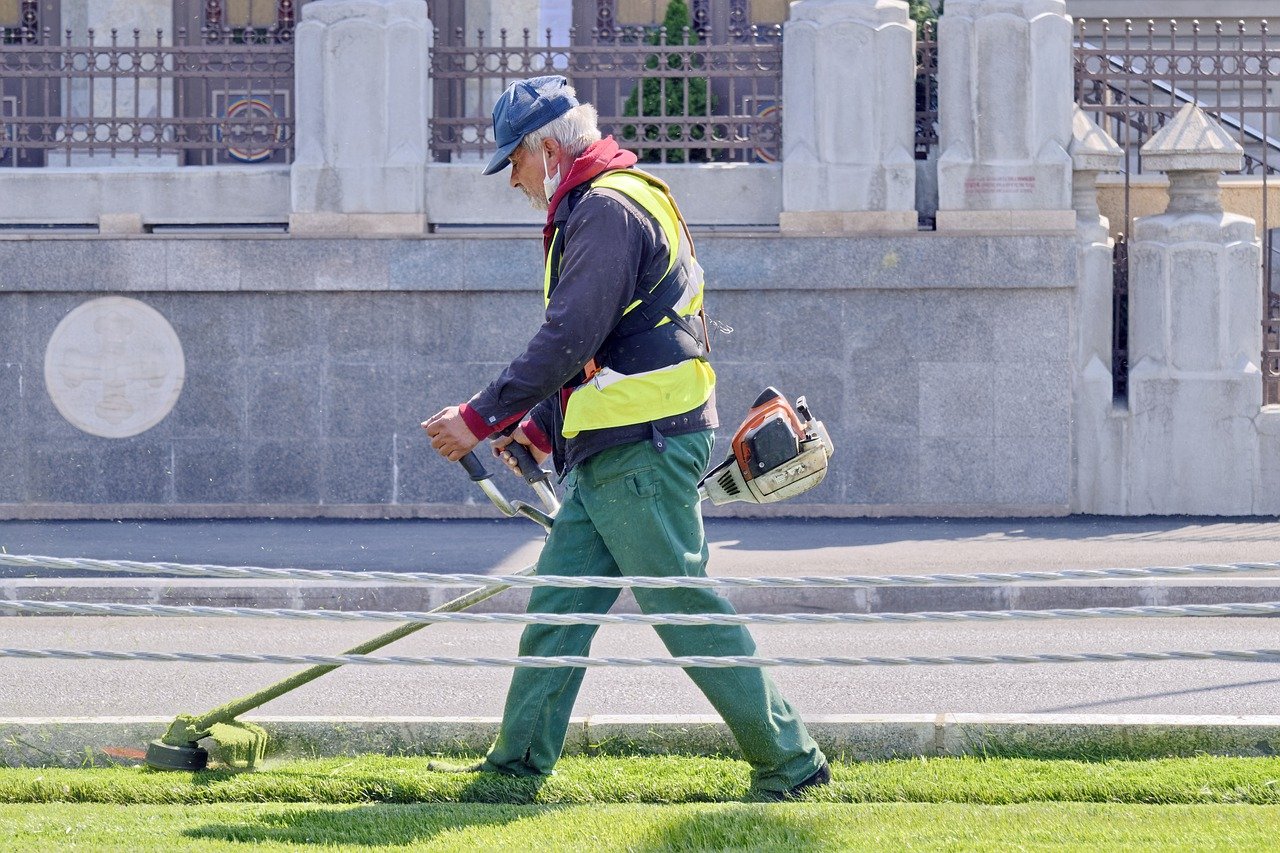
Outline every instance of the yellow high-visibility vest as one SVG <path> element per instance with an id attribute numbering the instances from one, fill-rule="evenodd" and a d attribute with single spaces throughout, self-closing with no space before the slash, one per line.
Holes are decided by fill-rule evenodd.
<path id="1" fill-rule="evenodd" d="M 670 365 L 626 375 L 608 367 L 601 368 L 585 382 L 572 390 L 566 406 L 562 433 L 565 438 L 572 438 L 582 431 L 624 426 L 673 417 L 693 410 L 708 401 L 715 387 L 716 375 L 705 358 L 689 358 Z M 684 221 L 665 182 L 638 170 L 625 169 L 607 172 L 592 182 L 592 186 L 616 190 L 633 200 L 659 223 L 671 253 L 664 277 L 652 285 L 651 292 L 666 279 L 678 262 L 686 265 L 685 285 L 670 308 L 678 317 L 697 317 L 702 310 L 704 283 Z M 560 234 L 558 228 L 549 244 L 544 277 L 544 299 L 549 305 L 553 276 L 562 256 Z M 638 298 L 625 309 L 624 317 L 646 301 Z M 672 322 L 665 316 L 654 324 L 654 328 Z"/>

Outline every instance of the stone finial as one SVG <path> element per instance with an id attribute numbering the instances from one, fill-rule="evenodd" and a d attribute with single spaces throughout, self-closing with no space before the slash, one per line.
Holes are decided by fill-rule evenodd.
<path id="1" fill-rule="evenodd" d="M 1072 129 L 1073 137 L 1068 149 L 1075 171 L 1102 172 L 1121 171 L 1124 157 L 1122 150 L 1109 134 L 1077 106 L 1074 113 Z"/>
<path id="2" fill-rule="evenodd" d="M 1078 216 L 1077 225 L 1088 219 L 1090 228 L 1098 227 L 1100 213 L 1098 205 L 1097 177 L 1100 172 L 1120 171 L 1124 158 L 1123 152 L 1109 134 L 1077 106 L 1074 110 L 1072 125 L 1072 139 L 1067 149 L 1072 162 L 1073 206 Z"/>
<path id="3" fill-rule="evenodd" d="M 1176 172 L 1180 171 L 1237 172 L 1243 168 L 1243 148 L 1213 119 L 1195 104 L 1186 104 L 1179 113 L 1141 148 L 1143 167 L 1150 171 Z"/>
<path id="4" fill-rule="evenodd" d="M 1169 179 L 1169 201 L 1165 213 L 1222 213 L 1222 207 L 1219 180 L 1220 172 L 1238 172 L 1243 166 L 1243 149 L 1220 125 L 1194 104 L 1188 104 L 1159 132 L 1140 149 L 1145 170 L 1166 172 Z"/>

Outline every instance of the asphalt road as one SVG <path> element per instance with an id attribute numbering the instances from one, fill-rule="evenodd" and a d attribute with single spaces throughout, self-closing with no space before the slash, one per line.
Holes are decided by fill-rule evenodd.
<path id="1" fill-rule="evenodd" d="M 1280 522 L 1209 519 L 1076 517 L 1049 519 L 929 519 L 755 520 L 712 518 L 706 521 L 713 574 L 744 576 L 815 574 L 821 575 L 1046 570 L 1280 560 Z M 0 522 L 0 553 L 296 568 L 437 572 L 505 572 L 533 562 L 542 542 L 540 528 L 519 518 L 489 521 L 391 520 L 377 521 L 318 520 L 92 521 Z M 0 577 L 26 577 L 38 572 L 0 568 Z"/>
<path id="2" fill-rule="evenodd" d="M 1280 560 L 1280 523 L 1207 519 L 1073 519 L 707 520 L 714 574 L 731 575 L 932 573 L 1166 565 Z M 1065 712 L 1194 714 L 1274 714 L 1280 663 L 1131 663 L 773 670 L 793 702 L 806 714 Z M 537 527 L 522 521 L 383 521 L 235 520 L 231 521 L 0 522 L 0 547 L 4 552 L 124 559 L 365 570 L 504 572 L 532 562 L 541 546 Z M 762 655 L 907 655 L 1279 647 L 1276 619 L 1137 619 L 1081 622 L 757 628 Z M 293 667 L 0 660 L 0 716 L 164 716 L 204 710 L 294 672 Z M 0 617 L 0 647 L 336 653 L 387 629 L 386 623 L 351 625 L 236 620 Z M 262 708 L 272 715 L 489 716 L 499 715 L 508 674 L 505 670 L 349 666 Z M 577 713 L 662 714 L 710 713 L 708 704 L 678 670 L 613 670 L 588 672 Z M 515 652 L 518 627 L 434 626 L 387 649 L 388 654 L 509 655 Z M 603 628 L 593 653 L 600 655 L 660 655 L 665 652 L 646 626 Z"/>
<path id="3" fill-rule="evenodd" d="M 786 694 L 803 714 L 1020 713 L 1275 714 L 1280 663 L 1199 662 L 773 669 Z M 1000 624 L 856 625 L 833 627 L 760 626 L 754 631 L 762 654 L 927 655 L 1051 652 L 1276 648 L 1280 620 L 1259 618 L 1186 618 Z M 180 712 L 200 712 L 286 676 L 299 668 L 248 664 L 172 664 L 0 660 L 0 716 L 172 716 Z M 320 653 L 337 653 L 386 629 L 385 623 L 352 625 L 222 619 L 26 617 L 0 619 L 0 647 Z M 261 708 L 260 714 L 294 716 L 499 716 L 509 671 L 485 669 L 347 666 Z M 706 714 L 713 710 L 680 671 L 663 669 L 588 671 L 576 714 Z M 518 627 L 435 625 L 386 649 L 386 654 L 474 656 L 515 654 Z M 666 654 L 650 628 L 642 626 L 602 627 L 592 652 L 600 656 L 645 656 Z"/>

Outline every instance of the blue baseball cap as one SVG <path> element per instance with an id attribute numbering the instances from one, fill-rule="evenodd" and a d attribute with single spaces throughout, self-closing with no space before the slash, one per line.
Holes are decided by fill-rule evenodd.
<path id="1" fill-rule="evenodd" d="M 499 146 L 484 171 L 485 175 L 496 174 L 509 164 L 509 157 L 527 134 L 544 126 L 577 106 L 578 102 L 570 92 L 567 79 L 559 74 L 532 78 L 512 83 L 497 100 L 492 115 L 496 140 Z"/>

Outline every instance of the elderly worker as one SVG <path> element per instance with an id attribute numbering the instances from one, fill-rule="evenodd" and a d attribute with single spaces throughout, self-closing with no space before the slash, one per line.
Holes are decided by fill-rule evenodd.
<path id="1" fill-rule="evenodd" d="M 492 436 L 496 453 L 513 439 L 529 447 L 539 462 L 552 454 L 566 494 L 536 568 L 539 575 L 704 576 L 708 554 L 696 487 L 710 457 L 716 418 L 713 371 L 708 361 L 702 310 L 703 278 L 687 228 L 665 184 L 634 167 L 637 157 L 599 134 L 594 106 L 579 103 L 564 77 L 546 76 L 513 83 L 499 98 L 492 114 L 499 147 L 484 172 L 492 175 L 511 165 L 510 184 L 548 215 L 543 232 L 545 321 L 524 350 L 489 386 L 462 405 L 446 407 L 423 423 L 435 450 L 453 462 Z M 797 714 L 765 672 L 756 668 L 692 668 L 685 670 L 725 720 L 751 767 L 753 790 L 766 797 L 788 797 L 831 779 L 828 764 Z M 457 770 L 483 770 L 518 776 L 549 775 L 560 756 L 583 668 L 515 669 L 498 738 L 482 763 Z M 655 629 L 672 655 L 754 655 L 756 646 L 746 628 L 737 626 L 660 626 Z M 733 613 L 732 605 L 711 589 L 636 589 L 634 595 L 645 613 Z M 596 627 L 533 625 L 524 630 L 518 654 L 540 656 L 587 655 Z M 534 588 L 528 611 L 547 613 L 606 613 L 619 595 L 619 589 Z"/>

